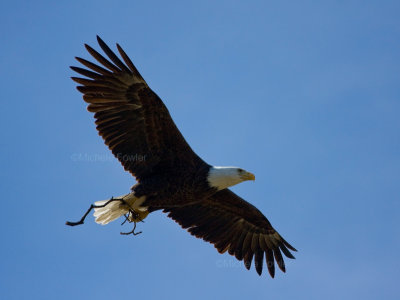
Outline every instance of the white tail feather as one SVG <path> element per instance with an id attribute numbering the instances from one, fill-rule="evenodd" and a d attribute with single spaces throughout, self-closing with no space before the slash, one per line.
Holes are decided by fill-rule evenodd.
<path id="1" fill-rule="evenodd" d="M 105 225 L 127 213 L 128 213 L 128 208 L 123 206 L 120 201 L 114 201 L 116 202 L 111 202 L 104 207 L 99 208 L 95 208 L 94 211 L 95 222 L 99 224 Z M 103 201 L 99 201 L 95 202 L 95 205 L 98 206 L 104 205 L 108 200 L 101 200 Z M 115 198 L 118 199 L 122 199 L 122 197 L 120 198 Z"/>
<path id="2" fill-rule="evenodd" d="M 105 225 L 114 220 L 129 212 L 129 207 L 134 210 L 144 211 L 148 208 L 139 206 L 145 201 L 145 197 L 136 198 L 133 193 L 132 193 L 121 196 L 113 199 L 118 199 L 123 200 L 128 205 L 120 205 L 123 203 L 120 201 L 114 201 L 107 204 L 106 206 L 98 208 L 94 208 L 94 212 L 95 222 L 99 224 Z M 110 200 L 103 200 L 95 202 L 95 206 L 102 206 Z"/>

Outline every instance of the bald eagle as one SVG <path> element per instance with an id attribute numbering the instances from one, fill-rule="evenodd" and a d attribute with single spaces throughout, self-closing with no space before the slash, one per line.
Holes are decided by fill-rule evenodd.
<path id="1" fill-rule="evenodd" d="M 220 253 L 228 252 L 239 260 L 243 260 L 246 268 L 250 269 L 253 258 L 257 274 L 262 275 L 264 256 L 269 273 L 273 278 L 275 273 L 274 259 L 280 269 L 285 273 L 285 266 L 282 253 L 289 258 L 295 258 L 289 250 L 296 251 L 271 225 L 267 218 L 255 207 L 227 188 L 247 180 L 255 180 L 255 175 L 240 168 L 211 166 L 201 159 L 191 148 L 178 129 L 161 99 L 151 90 L 130 59 L 118 44 L 116 46 L 122 60 L 97 36 L 97 40 L 108 59 L 85 43 L 86 49 L 101 66 L 76 56 L 76 60 L 87 68 L 73 67 L 70 68 L 86 78 L 72 77 L 79 85 L 77 89 L 83 94 L 83 98 L 88 104 L 88 111 L 94 113 L 96 128 L 106 144 L 125 169 L 135 177 L 137 182 L 127 195 L 93 203 L 79 222 L 66 222 L 71 226 L 82 224 L 92 208 L 96 222 L 103 225 L 125 215 L 125 221 L 134 222 L 134 229 L 130 233 L 135 234 L 136 223 L 146 218 L 149 213 L 161 210 L 193 235 L 213 244 Z"/>

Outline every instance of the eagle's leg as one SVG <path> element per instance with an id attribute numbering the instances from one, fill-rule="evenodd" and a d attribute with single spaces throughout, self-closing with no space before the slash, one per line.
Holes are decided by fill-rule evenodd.
<path id="1" fill-rule="evenodd" d="M 92 209 L 97 208 L 101 208 L 106 206 L 110 203 L 112 202 L 119 201 L 123 203 L 124 204 L 126 204 L 125 200 L 117 198 L 113 198 L 112 196 L 112 198 L 102 205 L 97 205 L 91 204 L 91 205 L 87 211 L 80 220 L 81 221 L 75 222 L 71 222 L 67 221 L 66 224 L 66 225 L 73 226 L 84 224 L 84 221 L 85 219 Z"/>
<path id="2" fill-rule="evenodd" d="M 121 224 L 121 226 L 125 224 L 127 222 L 131 223 L 135 221 L 136 220 L 137 222 L 141 222 L 145 223 L 144 220 L 139 218 L 141 216 L 136 211 L 132 210 L 129 212 L 133 215 L 132 219 L 129 214 L 129 213 L 123 215 L 125 219 Z"/>

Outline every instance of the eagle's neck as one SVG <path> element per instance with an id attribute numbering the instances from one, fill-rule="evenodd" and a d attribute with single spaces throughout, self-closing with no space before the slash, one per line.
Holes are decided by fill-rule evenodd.
<path id="1" fill-rule="evenodd" d="M 212 187 L 218 189 L 216 190 L 221 190 L 237 184 L 243 181 L 243 179 L 239 176 L 238 169 L 237 167 L 225 167 L 213 166 L 215 167 L 211 167 L 208 173 L 207 178 L 208 184 Z"/>

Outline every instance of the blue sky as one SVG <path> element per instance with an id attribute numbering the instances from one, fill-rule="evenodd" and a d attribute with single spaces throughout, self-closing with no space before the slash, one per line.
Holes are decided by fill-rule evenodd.
<path id="1" fill-rule="evenodd" d="M 1 299 L 117 299 L 126 298 L 225 299 L 356 299 L 397 299 L 399 294 L 400 206 L 400 118 L 400 25 L 398 1 L 190 1 L 87 1 L 83 2 L 27 1 L 4 2 L 0 3 L 1 127 L 0 183 L 2 196 L 0 283 Z M 285 238 L 299 250 L 294 261 L 287 261 L 287 274 L 278 272 L 275 279 L 249 271 L 228 254 L 220 255 L 211 245 L 193 237 L 160 212 L 150 215 L 140 227 L 143 233 L 135 238 L 120 236 L 120 221 L 103 227 L 94 223 L 91 216 L 83 226 L 72 228 L 64 225 L 66 220 L 77 220 L 92 202 L 127 193 L 134 181 L 112 156 L 95 130 L 93 118 L 69 77 L 74 75 L 68 67 L 76 64 L 74 56 L 89 58 L 82 43 L 96 46 L 96 33 L 111 45 L 120 43 L 154 91 L 163 99 L 181 131 L 197 153 L 212 165 L 238 165 L 256 174 L 257 181 L 239 184 L 233 190 L 259 208 Z"/>

